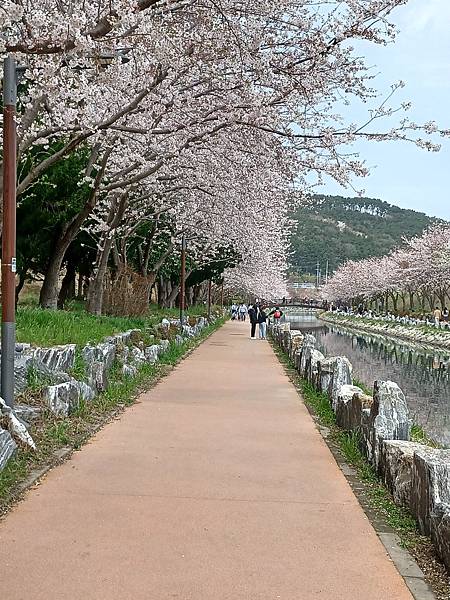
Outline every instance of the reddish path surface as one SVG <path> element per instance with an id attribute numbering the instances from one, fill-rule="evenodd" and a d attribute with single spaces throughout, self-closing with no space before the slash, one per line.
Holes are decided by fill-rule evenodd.
<path id="1" fill-rule="evenodd" d="M 168 377 L 117 420 L 106 427 L 67 463 L 52 471 L 0 525 L 1 597 L 7 600 L 314 600 L 412 600 L 405 584 L 393 566 L 302 403 L 266 342 L 248 340 L 247 325 L 229 323 L 199 348 Z"/>

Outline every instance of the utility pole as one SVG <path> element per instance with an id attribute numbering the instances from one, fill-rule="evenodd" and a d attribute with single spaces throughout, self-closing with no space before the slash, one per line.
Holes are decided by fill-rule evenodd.
<path id="1" fill-rule="evenodd" d="M 186 261 L 186 241 L 184 233 L 182 236 L 181 261 L 180 287 L 180 326 L 182 327 L 184 323 L 185 301 L 185 283 Z"/>
<path id="2" fill-rule="evenodd" d="M 221 311 L 223 314 L 224 302 L 224 283 L 222 279 L 221 290 L 220 302 L 221 306 Z"/>
<path id="3" fill-rule="evenodd" d="M 316 267 L 316 288 L 319 288 L 319 276 L 320 264 L 318 260 Z"/>
<path id="4" fill-rule="evenodd" d="M 15 58 L 9 56 L 4 59 L 3 94 L 3 220 L 1 274 L 2 274 L 1 289 L 2 314 L 1 337 L 1 395 L 8 406 L 13 407 L 14 403 L 14 361 L 16 334 L 15 311 L 16 238 L 16 194 L 17 152 L 16 125 L 15 121 L 16 113 L 18 77 Z"/>
<path id="5" fill-rule="evenodd" d="M 327 258 L 326 265 L 325 281 L 325 285 L 327 285 L 328 281 L 329 267 L 329 262 Z"/>

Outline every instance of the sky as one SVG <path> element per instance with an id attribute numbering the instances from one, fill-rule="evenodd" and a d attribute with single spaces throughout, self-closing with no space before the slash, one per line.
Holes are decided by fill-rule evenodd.
<path id="1" fill-rule="evenodd" d="M 384 47 L 364 45 L 358 48 L 359 53 L 365 56 L 369 65 L 373 65 L 377 73 L 376 86 L 384 96 L 390 91 L 390 85 L 401 80 L 406 83 L 406 87 L 396 94 L 396 104 L 405 101 L 412 101 L 412 107 L 407 114 L 410 119 L 418 123 L 435 120 L 442 129 L 450 129 L 450 0 L 409 0 L 408 5 L 396 9 L 392 19 L 398 27 L 400 32 L 395 43 Z M 372 170 L 369 177 L 355 180 L 354 185 L 358 190 L 365 189 L 365 196 L 381 199 L 404 208 L 409 208 L 442 218 L 450 220 L 450 187 L 449 183 L 450 163 L 450 138 L 437 140 L 443 145 L 439 153 L 432 153 L 418 148 L 412 144 L 396 142 L 384 143 L 361 142 L 354 147 Z M 322 193 L 355 196 L 353 189 L 346 189 L 331 181 L 318 191 Z M 352 122 L 362 117 L 361 108 L 355 105 L 350 114 Z"/>

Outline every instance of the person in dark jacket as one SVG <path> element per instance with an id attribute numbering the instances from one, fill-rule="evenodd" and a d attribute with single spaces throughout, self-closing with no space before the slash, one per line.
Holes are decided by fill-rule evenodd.
<path id="1" fill-rule="evenodd" d="M 267 315 L 262 307 L 259 311 L 257 318 L 257 321 L 259 325 L 259 338 L 264 340 L 266 339 L 267 319 Z"/>
<path id="2" fill-rule="evenodd" d="M 258 322 L 258 311 L 257 306 L 251 305 L 250 305 L 248 309 L 248 315 L 250 320 L 251 328 L 251 339 L 255 339 L 256 330 L 256 326 Z"/>

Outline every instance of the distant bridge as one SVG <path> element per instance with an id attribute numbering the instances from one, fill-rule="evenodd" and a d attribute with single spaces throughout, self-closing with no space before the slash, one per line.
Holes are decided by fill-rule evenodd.
<path id="1" fill-rule="evenodd" d="M 320 310 L 325 310 L 327 307 L 326 303 L 320 302 L 295 301 L 291 302 L 285 301 L 286 302 L 279 301 L 271 303 L 272 305 L 277 306 L 284 309 L 295 308 L 302 308 Z"/>

